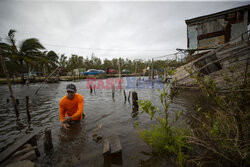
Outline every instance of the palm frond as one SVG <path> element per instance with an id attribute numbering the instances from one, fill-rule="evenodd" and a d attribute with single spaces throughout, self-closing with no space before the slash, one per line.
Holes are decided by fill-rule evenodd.
<path id="1" fill-rule="evenodd" d="M 9 42 L 13 45 L 12 46 L 16 48 L 15 43 L 15 36 L 16 30 L 12 29 L 10 29 L 8 33 Z"/>
<path id="2" fill-rule="evenodd" d="M 24 40 L 21 45 L 20 47 L 20 51 L 23 53 L 29 52 L 34 51 L 32 52 L 38 51 L 44 49 L 45 49 L 43 45 L 40 43 L 38 39 L 34 38 L 31 38 Z"/>

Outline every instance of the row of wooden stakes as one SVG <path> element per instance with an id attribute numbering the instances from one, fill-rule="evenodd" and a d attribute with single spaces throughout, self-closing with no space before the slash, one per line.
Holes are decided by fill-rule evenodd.
<path id="1" fill-rule="evenodd" d="M 26 110 L 28 121 L 29 122 L 31 118 L 30 116 L 29 107 L 29 96 L 27 96 L 25 97 L 26 103 Z M 15 104 L 18 105 L 19 105 L 19 99 L 15 99 Z M 19 116 L 19 112 L 20 111 L 16 110 L 16 115 L 18 119 Z M 8 103 L 11 101 L 8 99 L 5 101 Z"/>

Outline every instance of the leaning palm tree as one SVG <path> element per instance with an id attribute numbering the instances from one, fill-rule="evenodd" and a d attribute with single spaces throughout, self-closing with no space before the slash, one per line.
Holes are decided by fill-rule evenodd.
<path id="1" fill-rule="evenodd" d="M 5 63 L 9 73 L 10 74 L 14 75 L 12 74 L 16 73 L 16 69 L 18 69 L 18 57 L 13 51 L 12 47 L 8 43 L 0 42 L 0 46 L 2 53 L 4 57 Z"/>
<path id="2" fill-rule="evenodd" d="M 47 60 L 43 62 L 44 73 L 47 74 L 45 73 L 50 72 L 58 67 L 59 65 L 58 59 L 59 59 L 58 55 L 53 51 L 52 50 L 48 52 L 47 51 L 43 52 L 43 57 Z"/>
<path id="3" fill-rule="evenodd" d="M 30 38 L 23 41 L 20 46 L 20 49 L 18 50 L 15 43 L 15 33 L 16 31 L 11 29 L 8 34 L 9 41 L 12 46 L 13 52 L 15 52 L 18 56 L 18 61 L 20 66 L 21 78 L 21 82 L 24 83 L 24 70 L 23 72 L 24 67 L 24 63 L 28 64 L 32 64 L 33 62 L 38 60 L 42 58 L 42 54 L 41 54 L 40 50 L 45 49 L 43 45 L 40 43 L 38 39 L 34 38 Z"/>
<path id="4" fill-rule="evenodd" d="M 49 67 L 53 69 L 57 67 L 59 63 L 58 60 L 59 58 L 57 54 L 53 51 L 49 51 L 47 54 L 47 56 L 49 63 Z"/>

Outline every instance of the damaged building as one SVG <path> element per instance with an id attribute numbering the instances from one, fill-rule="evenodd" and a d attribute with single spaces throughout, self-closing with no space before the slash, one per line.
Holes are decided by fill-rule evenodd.
<path id="1" fill-rule="evenodd" d="M 199 17 L 191 19 L 185 21 L 187 25 L 187 49 L 207 49 L 214 48 L 222 44 L 224 44 L 235 39 L 234 43 L 241 40 L 239 36 L 247 31 L 250 20 L 250 5 L 240 7 L 213 14 Z M 248 37 L 246 33 L 244 37 Z"/>
<path id="2" fill-rule="evenodd" d="M 250 55 L 249 30 L 250 16 L 250 4 L 245 6 L 239 7 L 224 11 L 212 14 L 191 19 L 185 21 L 187 25 L 187 50 L 183 49 L 187 54 L 186 60 L 187 64 L 177 69 L 177 71 L 173 77 L 177 86 L 194 87 L 196 86 L 195 82 L 190 76 L 186 69 L 191 69 L 195 73 L 199 72 L 212 79 L 216 82 L 217 86 L 225 89 L 233 85 L 228 85 L 225 81 L 226 77 L 230 78 L 235 77 L 239 86 L 246 81 L 247 73 L 249 73 L 250 68 L 248 67 L 249 63 Z M 234 74 L 231 74 L 232 69 L 234 69 Z"/>

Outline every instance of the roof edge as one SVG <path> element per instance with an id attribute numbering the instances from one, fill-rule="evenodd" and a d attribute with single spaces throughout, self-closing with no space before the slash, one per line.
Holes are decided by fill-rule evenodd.
<path id="1" fill-rule="evenodd" d="M 234 12 L 241 10 L 246 9 L 250 10 L 250 5 L 246 5 L 242 6 L 230 9 L 215 13 L 211 14 L 198 17 L 186 20 L 185 19 L 185 23 L 188 25 L 191 24 L 195 22 L 198 22 L 202 20 L 214 17 L 219 17 L 219 16 Z"/>

